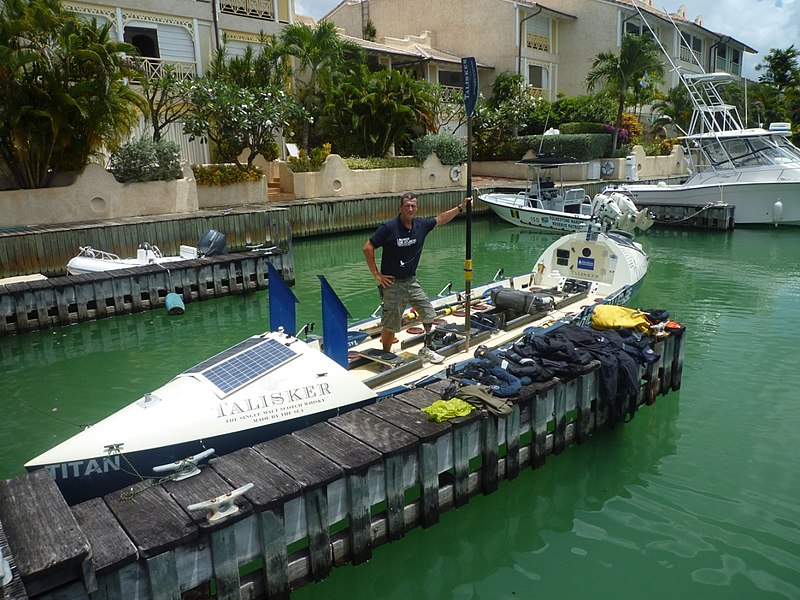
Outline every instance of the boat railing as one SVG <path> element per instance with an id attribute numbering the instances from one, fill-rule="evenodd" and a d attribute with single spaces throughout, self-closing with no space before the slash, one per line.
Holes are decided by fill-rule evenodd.
<path id="1" fill-rule="evenodd" d="M 104 260 L 120 260 L 120 257 L 117 255 L 103 250 L 99 250 L 94 248 L 90 246 L 83 246 L 78 248 L 80 249 L 79 256 Z"/>

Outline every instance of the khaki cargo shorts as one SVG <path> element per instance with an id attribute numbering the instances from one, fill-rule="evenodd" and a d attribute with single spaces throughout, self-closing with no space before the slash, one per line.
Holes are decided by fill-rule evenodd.
<path id="1" fill-rule="evenodd" d="M 380 288 L 383 305 L 383 312 L 381 320 L 382 327 L 396 333 L 403 329 L 402 316 L 409 305 L 414 308 L 423 323 L 431 324 L 437 315 L 429 299 L 415 277 L 410 277 L 405 279 L 396 279 L 392 285 L 386 288 Z"/>

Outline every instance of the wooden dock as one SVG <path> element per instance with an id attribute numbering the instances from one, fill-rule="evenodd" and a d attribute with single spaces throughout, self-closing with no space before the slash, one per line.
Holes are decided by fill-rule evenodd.
<path id="1" fill-rule="evenodd" d="M 593 360 L 579 375 L 526 386 L 512 401 L 512 412 L 500 418 L 486 409 L 436 424 L 419 410 L 440 398 L 448 380 L 405 392 L 285 436 L 211 460 L 199 475 L 182 481 L 158 482 L 146 479 L 129 490 L 68 507 L 46 470 L 41 470 L 0 483 L 0 548 L 12 576 L 1 588 L 3 600 L 26 598 L 93 599 L 162 599 L 191 594 L 191 598 L 288 598 L 292 589 L 326 578 L 336 566 L 367 562 L 376 546 L 402 539 L 410 528 L 434 526 L 444 511 L 466 505 L 472 495 L 494 493 L 501 480 L 514 480 L 524 468 L 540 468 L 549 456 L 561 454 L 570 444 L 586 442 L 597 429 L 610 422 L 622 427 L 601 397 L 599 363 Z M 686 331 L 679 329 L 655 340 L 659 361 L 641 370 L 641 391 L 624 408 L 625 418 L 632 418 L 640 406 L 653 404 L 658 396 L 680 388 Z M 253 487 L 234 500 L 239 511 L 215 521 L 208 521 L 205 510 L 188 510 L 189 505 L 221 497 L 252 482 Z"/>
<path id="2" fill-rule="evenodd" d="M 68 261 L 77 255 L 81 247 L 86 246 L 113 253 L 121 257 L 135 256 L 138 246 L 145 242 L 158 246 L 164 256 L 178 256 L 181 245 L 196 246 L 202 235 L 212 228 L 225 235 L 228 251 L 241 252 L 258 245 L 291 249 L 292 231 L 288 210 L 280 208 L 245 208 L 241 207 L 214 211 L 207 210 L 176 214 L 57 225 L 40 225 L 0 229 L 0 279 L 38 273 L 51 277 L 65 275 Z"/>
<path id="3" fill-rule="evenodd" d="M 274 265 L 288 283 L 294 284 L 293 255 L 289 252 L 275 251 L 270 253 L 253 251 L 172 262 L 168 266 L 155 264 L 133 269 L 122 269 L 101 273 L 62 276 L 0 285 L 0 336 L 53 327 L 165 307 L 167 294 L 177 293 L 185 303 L 230 295 L 247 293 L 267 288 L 267 260 Z"/>

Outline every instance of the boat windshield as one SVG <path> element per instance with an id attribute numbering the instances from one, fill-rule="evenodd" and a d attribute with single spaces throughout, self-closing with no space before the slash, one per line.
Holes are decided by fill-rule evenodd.
<path id="1" fill-rule="evenodd" d="M 748 136 L 720 139 L 709 138 L 702 141 L 702 149 L 710 164 L 715 168 L 734 168 L 781 164 L 800 161 L 800 151 L 782 136 L 776 135 L 768 136 Z"/>

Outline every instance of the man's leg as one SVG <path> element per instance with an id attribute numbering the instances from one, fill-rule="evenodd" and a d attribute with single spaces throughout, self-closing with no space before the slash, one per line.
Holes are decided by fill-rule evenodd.
<path id="1" fill-rule="evenodd" d="M 380 336 L 382 347 L 384 352 L 390 352 L 391 348 L 395 335 L 393 331 L 383 328 Z"/>
<path id="2" fill-rule="evenodd" d="M 389 352 L 395 337 L 395 333 L 401 330 L 402 326 L 402 316 L 406 306 L 406 295 L 401 283 L 395 283 L 387 288 L 381 289 L 381 294 L 383 306 L 383 314 L 381 320 L 382 329 L 380 336 L 382 347 L 385 352 Z"/>

